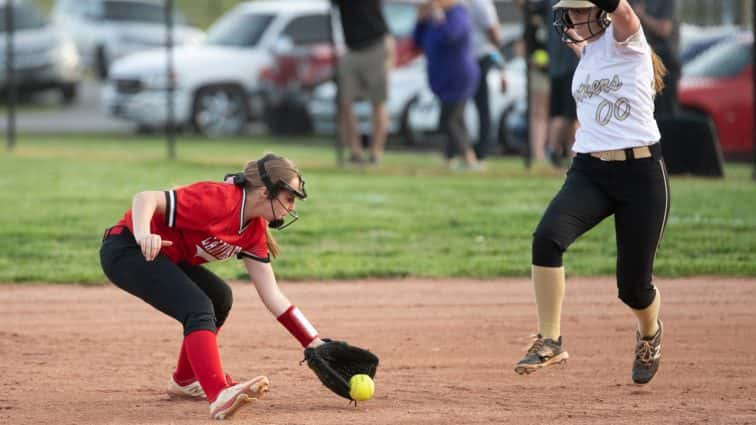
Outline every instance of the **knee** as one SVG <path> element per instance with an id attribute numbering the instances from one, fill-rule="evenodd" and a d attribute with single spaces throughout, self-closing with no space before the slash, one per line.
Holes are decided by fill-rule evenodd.
<path id="1" fill-rule="evenodd" d="M 224 324 L 229 314 L 233 304 L 233 294 L 230 287 L 225 287 L 223 291 L 223 295 L 215 306 L 215 314 L 216 326 L 219 328 Z"/>
<path id="2" fill-rule="evenodd" d="M 564 250 L 554 239 L 546 236 L 539 232 L 535 232 L 532 244 L 532 264 L 537 266 L 548 267 L 561 267 Z"/>
<path id="3" fill-rule="evenodd" d="M 650 281 L 642 285 L 636 285 L 632 286 L 624 284 L 620 281 L 618 297 L 621 301 L 629 307 L 636 310 L 643 310 L 652 304 L 656 295 L 656 289 Z"/>
<path id="4" fill-rule="evenodd" d="M 208 330 L 214 333 L 217 331 L 216 320 L 216 315 L 212 304 L 209 299 L 207 302 L 196 306 L 189 311 L 185 316 L 183 320 L 184 334 L 185 336 L 192 332 L 199 330 Z"/>

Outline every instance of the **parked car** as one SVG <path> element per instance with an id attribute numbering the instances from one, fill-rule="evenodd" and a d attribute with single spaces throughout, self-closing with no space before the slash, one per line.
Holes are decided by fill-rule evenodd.
<path id="1" fill-rule="evenodd" d="M 337 57 L 345 51 L 338 14 L 332 20 L 330 15 L 320 16 L 321 25 L 303 30 L 296 43 L 283 38 L 273 51 L 274 58 L 271 65 L 262 70 L 260 76 L 260 85 L 264 103 L 264 120 L 269 130 L 274 133 L 304 133 L 312 131 L 312 123 L 306 107 L 316 86 L 333 78 Z M 383 4 L 383 12 L 390 30 L 396 41 L 396 56 L 394 66 L 400 68 L 418 56 L 420 52 L 413 44 L 412 33 L 417 16 L 417 0 L 386 0 Z M 336 31 L 332 38 L 328 25 L 331 20 Z M 335 41 L 338 47 L 333 46 Z"/>
<path id="2" fill-rule="evenodd" d="M 753 144 L 753 36 L 750 32 L 733 39 L 729 39 L 710 48 L 683 68 L 679 89 L 679 102 L 685 113 L 698 115 L 710 118 L 714 123 L 722 152 L 727 159 L 742 159 L 753 158 Z"/>
<path id="3" fill-rule="evenodd" d="M 733 25 L 706 27 L 702 27 L 685 24 L 680 28 L 680 62 L 684 65 L 691 61 L 711 47 L 721 42 L 730 38 L 736 37 L 744 31 Z"/>
<path id="4" fill-rule="evenodd" d="M 165 46 L 166 39 L 164 2 L 156 0 L 57 0 L 53 8 L 53 19 L 72 36 L 85 66 L 95 71 L 98 77 L 106 79 L 110 64 L 117 59 L 132 53 L 156 47 Z M 204 37 L 204 33 L 199 29 L 189 26 L 181 14 L 177 11 L 173 19 L 174 24 L 173 39 L 175 45 L 197 43 Z"/>
<path id="5" fill-rule="evenodd" d="M 273 47 L 285 38 L 295 45 L 308 41 L 310 32 L 318 33 L 327 24 L 323 20 L 327 15 L 329 4 L 326 0 L 257 0 L 239 4 L 221 17 L 209 28 L 205 42 L 198 45 L 177 47 L 174 51 L 175 74 L 171 76 L 175 87 L 175 122 L 180 125 L 191 124 L 198 132 L 211 136 L 238 134 L 244 129 L 251 118 L 260 116 L 262 111 L 259 89 L 259 72 L 271 63 Z M 111 73 L 102 97 L 106 109 L 111 115 L 135 122 L 142 127 L 163 127 L 166 123 L 166 90 L 168 86 L 166 75 L 166 52 L 160 49 L 132 55 L 117 61 L 111 67 Z"/>
<path id="6" fill-rule="evenodd" d="M 13 3 L 13 61 L 14 79 L 20 93 L 31 93 L 37 91 L 54 89 L 60 91 L 64 103 L 70 103 L 75 99 L 80 78 L 79 59 L 73 42 L 54 25 L 50 23 L 38 9 L 31 2 L 18 0 Z M 7 91 L 6 58 L 6 46 L 8 31 L 6 20 L 7 4 L 6 0 L 0 0 L 0 31 L 2 35 L 0 39 L 0 89 Z"/>

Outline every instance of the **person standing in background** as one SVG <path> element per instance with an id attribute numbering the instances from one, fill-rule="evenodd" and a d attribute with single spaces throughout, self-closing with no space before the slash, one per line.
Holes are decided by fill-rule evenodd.
<path id="1" fill-rule="evenodd" d="M 528 65 L 528 76 L 529 92 L 527 96 L 529 117 L 528 118 L 528 132 L 530 155 L 529 161 L 542 162 L 545 158 L 545 147 L 547 139 L 549 106 L 548 54 L 547 49 L 548 35 L 553 29 L 549 23 L 551 16 L 551 0 L 517 0 L 517 4 L 521 7 L 526 19 L 523 37 L 525 45 L 525 55 Z"/>
<path id="2" fill-rule="evenodd" d="M 365 163 L 362 144 L 359 136 L 355 114 L 352 108 L 355 101 L 366 98 L 372 103 L 372 132 L 370 140 L 370 153 L 367 161 L 373 164 L 379 163 L 382 157 L 387 135 L 388 115 L 385 105 L 388 95 L 388 73 L 394 62 L 394 41 L 389 32 L 382 10 L 382 0 L 331 0 L 339 9 L 347 51 L 338 63 L 339 103 L 339 122 L 342 140 L 351 150 L 350 162 L 358 164 Z"/>
<path id="3" fill-rule="evenodd" d="M 676 0 L 635 0 L 631 2 L 644 30 L 649 44 L 656 54 L 660 57 L 668 72 L 664 80 L 665 89 L 655 97 L 655 118 L 674 116 L 678 110 L 678 83 L 681 76 L 681 66 L 679 58 L 679 23 L 676 18 Z"/>
<path id="4" fill-rule="evenodd" d="M 427 73 L 431 90 L 441 102 L 441 112 L 439 127 L 446 137 L 445 158 L 450 169 L 456 168 L 454 161 L 455 156 L 459 155 L 463 157 L 466 169 L 473 170 L 481 169 L 471 145 L 464 120 L 465 105 L 472 97 L 478 85 L 479 71 L 472 49 L 470 19 L 467 8 L 460 0 L 431 0 L 421 6 L 418 12 L 418 22 L 414 30 L 414 43 L 423 50 L 427 60 Z"/>
<path id="5" fill-rule="evenodd" d="M 477 158 L 483 161 L 492 151 L 492 134 L 491 113 L 487 75 L 494 66 L 501 66 L 502 59 L 499 53 L 500 37 L 499 19 L 492 0 L 467 0 L 473 29 L 473 47 L 480 71 L 480 78 L 474 98 L 478 117 L 478 140 L 474 147 Z"/>
<path id="6" fill-rule="evenodd" d="M 560 36 L 556 30 L 552 29 L 549 33 L 547 48 L 548 48 L 549 60 L 548 70 L 550 82 L 549 121 L 546 146 L 547 159 L 556 167 L 561 167 L 563 158 L 570 156 L 571 147 L 574 141 L 577 123 L 576 106 L 571 90 L 572 80 L 579 59 L 572 50 L 563 43 Z"/>

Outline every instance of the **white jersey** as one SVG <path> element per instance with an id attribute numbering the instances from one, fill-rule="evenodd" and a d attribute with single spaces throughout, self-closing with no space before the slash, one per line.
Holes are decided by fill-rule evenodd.
<path id="1" fill-rule="evenodd" d="M 660 134 L 654 116 L 654 71 L 649 47 L 642 29 L 622 42 L 617 42 L 614 37 L 612 24 L 596 41 L 586 45 L 574 75 L 572 85 L 572 93 L 576 103 L 578 121 L 580 125 L 577 131 L 573 151 L 583 153 L 652 145 L 660 140 Z"/>

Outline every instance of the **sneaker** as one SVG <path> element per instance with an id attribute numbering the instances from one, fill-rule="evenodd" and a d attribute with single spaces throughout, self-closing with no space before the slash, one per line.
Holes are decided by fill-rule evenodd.
<path id="1" fill-rule="evenodd" d="M 188 384 L 183 386 L 177 383 L 172 374 L 170 384 L 167 390 L 168 395 L 172 398 L 206 399 L 206 396 L 198 380 L 195 380 Z M 229 386 L 233 386 L 239 383 L 234 381 L 229 374 L 225 374 L 226 381 Z"/>
<path id="2" fill-rule="evenodd" d="M 659 367 L 661 355 L 663 327 L 661 320 L 658 323 L 659 328 L 655 335 L 648 337 L 641 337 L 640 333 L 636 331 L 636 336 L 635 359 L 633 363 L 632 374 L 632 379 L 635 384 L 646 384 L 654 377 Z"/>
<path id="3" fill-rule="evenodd" d="M 268 390 L 270 383 L 267 377 L 263 376 L 259 376 L 251 380 L 232 386 L 226 388 L 219 393 L 215 401 L 210 404 L 209 409 L 211 418 L 221 420 L 229 418 L 241 407 L 253 400 L 261 398 Z"/>
<path id="4" fill-rule="evenodd" d="M 514 371 L 519 374 L 530 374 L 541 368 L 557 364 L 564 364 L 569 357 L 568 353 L 562 349 L 562 340 L 561 336 L 556 341 L 552 339 L 545 339 L 539 334 L 528 350 L 526 354 L 515 366 Z"/>
<path id="5" fill-rule="evenodd" d="M 188 384 L 183 386 L 176 382 L 175 378 L 171 375 L 170 385 L 167 391 L 168 395 L 173 398 L 205 399 L 205 394 L 200 384 L 199 381 L 195 380 Z"/>

